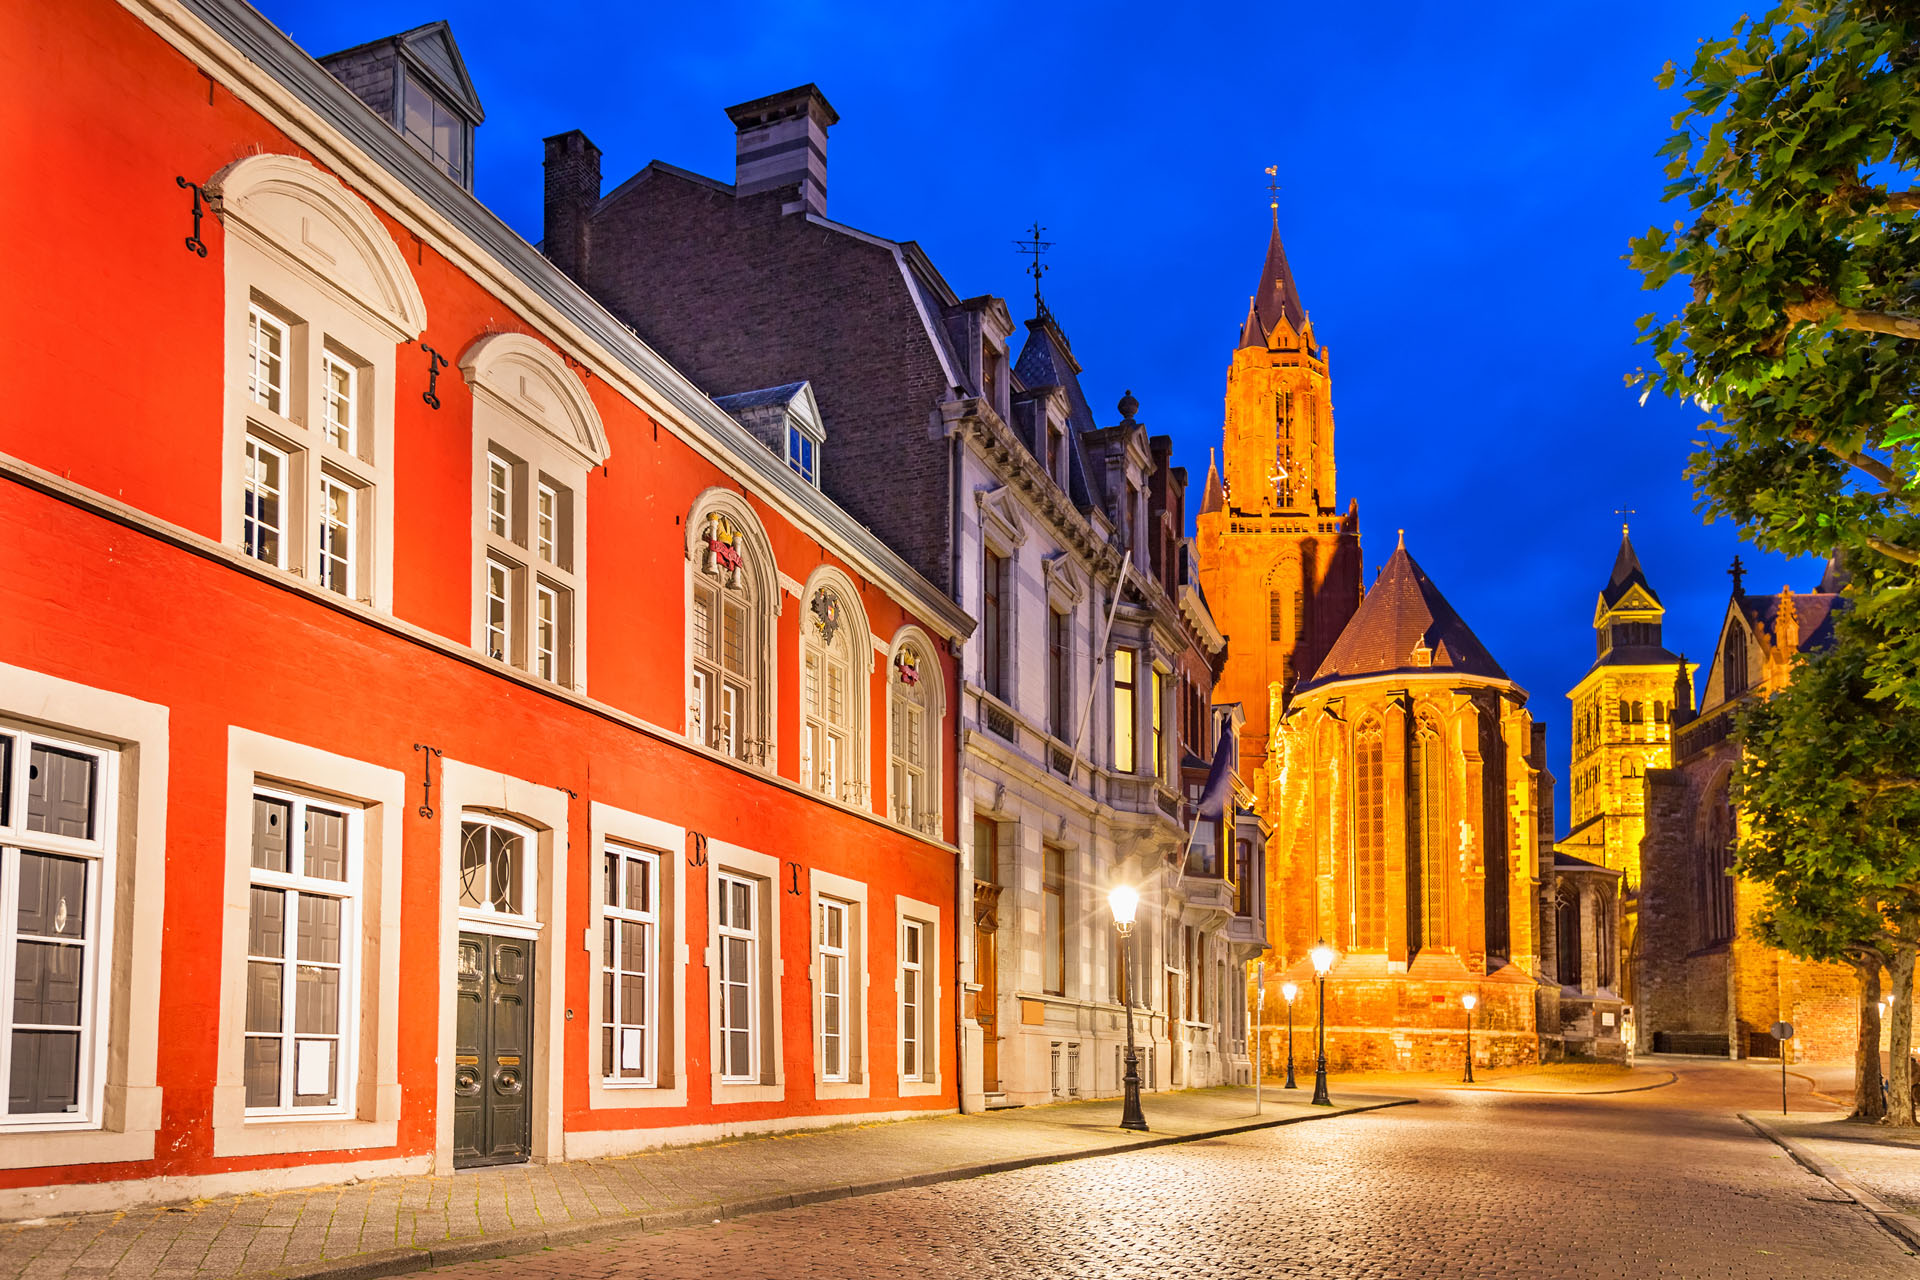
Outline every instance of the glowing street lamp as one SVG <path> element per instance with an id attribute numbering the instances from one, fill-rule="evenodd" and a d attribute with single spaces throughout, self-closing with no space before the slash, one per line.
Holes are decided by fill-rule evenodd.
<path id="1" fill-rule="evenodd" d="M 1316 1011 L 1317 1025 L 1317 1059 L 1315 1092 L 1311 1101 L 1312 1105 L 1332 1106 L 1327 1087 L 1327 1064 L 1325 1050 L 1325 980 L 1337 957 L 1337 952 L 1322 939 L 1308 952 L 1318 981 L 1318 995 Z"/>
<path id="2" fill-rule="evenodd" d="M 1109 892 L 1109 905 L 1120 941 L 1121 963 L 1121 993 L 1126 1012 L 1126 1047 L 1122 1128 L 1145 1132 L 1147 1128 L 1140 1102 L 1138 1059 L 1134 1038 L 1131 968 L 1131 935 L 1139 900 L 1137 892 L 1129 886 L 1119 885 Z"/>
<path id="3" fill-rule="evenodd" d="M 1478 1003 L 1478 996 L 1471 991 L 1461 995 L 1461 1002 L 1466 1012 L 1466 1051 L 1464 1083 L 1473 1083 L 1472 1024 L 1473 1011 Z"/>
<path id="4" fill-rule="evenodd" d="M 1297 1089 L 1295 1078 L 1293 1041 L 1293 1023 L 1294 1003 L 1299 991 L 1298 985 L 1290 980 L 1282 984 L 1281 991 L 1286 1003 L 1288 1011 L 1287 1066 L 1285 1089 Z"/>

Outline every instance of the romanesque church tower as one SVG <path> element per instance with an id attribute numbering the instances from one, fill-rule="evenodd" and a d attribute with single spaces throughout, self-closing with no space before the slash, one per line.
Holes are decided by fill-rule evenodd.
<path id="1" fill-rule="evenodd" d="M 1295 685 L 1313 674 L 1355 611 L 1362 595 L 1357 503 L 1338 512 L 1328 349 L 1319 342 L 1293 279 L 1279 233 L 1276 210 L 1266 257 L 1229 367 L 1224 409 L 1224 474 L 1210 463 L 1197 529 L 1202 588 L 1230 645 L 1225 671 L 1214 691 L 1215 702 L 1239 702 L 1245 708 L 1242 759 L 1265 761 L 1272 729 Z"/>

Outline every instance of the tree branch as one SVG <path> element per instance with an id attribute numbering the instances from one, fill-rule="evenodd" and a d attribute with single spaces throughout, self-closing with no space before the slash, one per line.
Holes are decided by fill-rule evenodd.
<path id="1" fill-rule="evenodd" d="M 1811 428 L 1802 428 L 1792 433 L 1799 439 L 1822 449 L 1841 461 L 1860 470 L 1880 484 L 1889 496 L 1906 503 L 1902 491 L 1904 487 L 1891 467 L 1867 454 L 1857 451 L 1842 451 L 1819 439 Z"/>
<path id="2" fill-rule="evenodd" d="M 1889 193 L 1883 206 L 1887 211 L 1902 212 L 1920 210 L 1920 189 Z"/>
<path id="3" fill-rule="evenodd" d="M 1898 313 L 1872 311 L 1839 305 L 1829 297 L 1820 296 L 1788 304 L 1783 311 L 1791 321 L 1813 323 L 1828 322 L 1839 328 L 1857 331 L 1879 333 L 1906 338 L 1920 338 L 1920 319 Z"/>
<path id="4" fill-rule="evenodd" d="M 1920 553 L 1877 537 L 1869 536 L 1866 540 L 1868 547 L 1906 565 L 1920 565 Z"/>

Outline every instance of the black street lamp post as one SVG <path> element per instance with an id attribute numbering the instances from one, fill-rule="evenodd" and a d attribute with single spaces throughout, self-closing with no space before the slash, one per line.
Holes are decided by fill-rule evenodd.
<path id="1" fill-rule="evenodd" d="M 1293 1036 L 1294 1015 L 1294 1002 L 1298 993 L 1298 985 L 1289 981 L 1282 984 L 1281 991 L 1286 1003 L 1288 1015 L 1287 1054 L 1287 1071 L 1285 1085 L 1285 1089 L 1296 1089 Z"/>
<path id="2" fill-rule="evenodd" d="M 1464 1083 L 1474 1083 L 1472 1041 L 1472 1026 L 1473 1012 L 1478 1002 L 1477 994 L 1469 992 L 1462 995 L 1461 999 L 1465 1010 L 1466 1024 L 1466 1046 Z"/>
<path id="3" fill-rule="evenodd" d="M 1317 1059 L 1315 1091 L 1310 1103 L 1321 1106 L 1332 1106 L 1327 1086 L 1327 1064 L 1325 1046 L 1325 980 L 1336 958 L 1336 951 L 1322 940 L 1309 952 L 1318 983 L 1318 998 L 1316 1004 L 1317 1036 Z"/>
<path id="4" fill-rule="evenodd" d="M 1128 886 L 1119 886 L 1110 891 L 1109 900 L 1115 926 L 1120 940 L 1122 1001 L 1124 1006 L 1127 1036 L 1126 1042 L 1123 1115 L 1120 1125 L 1123 1129 L 1145 1132 L 1148 1127 L 1141 1108 L 1138 1057 L 1134 1039 L 1131 986 L 1131 933 L 1138 902 L 1138 893 Z"/>

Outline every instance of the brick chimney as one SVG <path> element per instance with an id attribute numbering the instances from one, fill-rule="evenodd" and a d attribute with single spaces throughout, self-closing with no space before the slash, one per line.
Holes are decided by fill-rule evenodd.
<path id="1" fill-rule="evenodd" d="M 798 186 L 798 205 L 787 208 L 825 216 L 826 206 L 827 131 L 840 118 L 816 86 L 812 83 L 726 109 L 737 130 L 735 193 L 744 196 L 790 186 Z"/>
<path id="2" fill-rule="evenodd" d="M 580 130 L 572 130 L 545 139 L 545 165 L 543 253 L 557 268 L 583 286 L 587 284 L 591 215 L 601 196 L 601 152 Z"/>

